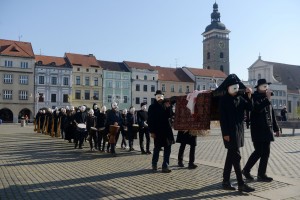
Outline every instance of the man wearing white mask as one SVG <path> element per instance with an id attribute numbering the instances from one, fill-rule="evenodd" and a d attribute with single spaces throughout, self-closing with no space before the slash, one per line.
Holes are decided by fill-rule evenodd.
<path id="1" fill-rule="evenodd" d="M 102 152 L 104 152 L 105 148 L 105 144 L 107 140 L 107 133 L 105 129 L 107 115 L 106 117 L 106 106 L 103 105 L 100 110 L 100 112 L 97 117 L 97 126 L 96 126 L 98 130 L 98 150 Z"/>
<path id="2" fill-rule="evenodd" d="M 86 127 L 79 127 L 78 124 L 87 126 L 86 125 L 87 119 L 86 106 L 80 106 L 80 108 L 79 112 L 76 113 L 74 117 L 74 121 L 77 126 L 75 139 L 74 140 L 75 145 L 74 148 L 77 148 L 79 142 L 79 149 L 82 149 L 82 144 L 83 146 L 84 139 L 87 135 L 87 132 Z"/>
<path id="3" fill-rule="evenodd" d="M 172 116 L 172 112 L 171 108 L 170 103 L 164 103 L 164 95 L 161 90 L 157 90 L 155 94 L 155 101 L 149 106 L 148 115 L 148 125 L 151 136 L 154 140 L 154 147 L 152 161 L 152 170 L 157 172 L 157 165 L 159 158 L 159 153 L 162 147 L 164 148 L 164 154 L 162 166 L 162 173 L 169 173 L 172 171 L 169 167 L 169 163 L 171 151 L 171 145 L 175 143 L 172 129 L 169 120 Z"/>
<path id="4" fill-rule="evenodd" d="M 150 149 L 150 136 L 147 121 L 148 119 L 147 104 L 148 103 L 144 102 L 142 103 L 141 104 L 141 111 L 140 109 L 137 113 L 137 120 L 139 127 L 139 142 L 142 155 L 143 154 L 151 154 Z M 144 135 L 146 139 L 146 150 L 145 152 L 144 143 Z"/>
<path id="5" fill-rule="evenodd" d="M 278 127 L 271 101 L 272 92 L 269 88 L 270 83 L 265 80 L 267 79 L 259 79 L 255 88 L 257 88 L 253 95 L 254 108 L 250 115 L 251 125 L 250 123 L 251 131 L 251 135 L 254 147 L 254 151 L 249 158 L 243 170 L 243 174 L 249 181 L 254 179 L 250 172 L 252 168 L 256 163 L 260 159 L 258 170 L 257 179 L 258 181 L 267 182 L 271 182 L 273 179 L 267 176 L 266 173 L 267 166 L 270 153 L 270 142 L 274 141 L 274 137 L 273 133 L 275 132 L 278 137 L 279 133 L 279 127 Z"/>
<path id="6" fill-rule="evenodd" d="M 134 150 L 133 145 L 134 138 L 134 134 L 138 132 L 134 132 L 134 131 L 138 131 L 133 129 L 133 125 L 136 124 L 135 115 L 135 108 L 132 106 L 131 106 L 128 113 L 127 114 L 127 121 L 128 135 L 129 151 L 133 151 Z"/>
<path id="7" fill-rule="evenodd" d="M 244 86 L 240 81 L 240 79 L 234 74 L 230 74 L 224 81 L 220 86 L 227 90 L 226 92 L 220 99 L 219 105 L 221 130 L 225 147 L 227 150 L 227 154 L 224 167 L 223 176 L 222 188 L 225 190 L 236 190 L 236 188 L 231 185 L 230 180 L 230 176 L 233 165 L 237 179 L 238 185 L 238 190 L 241 192 L 251 192 L 255 190 L 246 184 L 243 179 L 242 174 L 240 163 L 241 157 L 240 151 L 240 147 L 244 147 L 244 114 L 246 110 L 252 111 L 253 105 L 251 95 L 252 91 L 250 87 L 245 89 L 246 94 L 242 96 L 238 94 L 240 86 Z"/>

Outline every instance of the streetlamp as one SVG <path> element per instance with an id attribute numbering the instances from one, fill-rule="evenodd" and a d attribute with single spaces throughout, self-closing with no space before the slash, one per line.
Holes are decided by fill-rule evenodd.
<path id="1" fill-rule="evenodd" d="M 38 92 L 35 97 L 36 99 L 36 107 L 35 109 L 36 113 L 35 111 L 36 115 L 38 111 L 38 106 L 39 96 L 39 92 Z"/>

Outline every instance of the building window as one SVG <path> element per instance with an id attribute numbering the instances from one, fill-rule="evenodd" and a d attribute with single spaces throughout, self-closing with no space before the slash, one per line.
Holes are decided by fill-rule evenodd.
<path id="1" fill-rule="evenodd" d="M 220 54 L 220 58 L 224 58 L 224 55 L 222 51 Z"/>
<path id="2" fill-rule="evenodd" d="M 128 97 L 126 96 L 124 96 L 124 102 L 122 103 L 128 103 Z"/>
<path id="3" fill-rule="evenodd" d="M 5 60 L 5 67 L 12 67 L 13 63 L 12 61 Z"/>
<path id="4" fill-rule="evenodd" d="M 12 100 L 12 90 L 4 90 L 3 93 L 3 99 L 7 99 Z"/>
<path id="5" fill-rule="evenodd" d="M 207 55 L 207 60 L 211 59 L 210 58 L 210 52 L 208 52 Z"/>
<path id="6" fill-rule="evenodd" d="M 28 75 L 20 75 L 19 79 L 19 83 L 23 85 L 27 85 L 28 83 Z"/>
<path id="7" fill-rule="evenodd" d="M 290 101 L 288 101 L 288 107 L 287 105 L 288 111 L 290 114 L 292 111 L 292 102 Z"/>
<path id="8" fill-rule="evenodd" d="M 45 84 L 45 77 L 43 76 L 39 76 L 39 84 Z"/>
<path id="9" fill-rule="evenodd" d="M 143 91 L 146 92 L 147 92 L 147 85 L 143 85 Z"/>
<path id="10" fill-rule="evenodd" d="M 165 92 L 166 90 L 165 84 L 162 84 L 162 92 Z"/>
<path id="11" fill-rule="evenodd" d="M 81 99 L 81 91 L 80 90 L 76 90 L 75 93 L 75 99 Z"/>
<path id="12" fill-rule="evenodd" d="M 143 100 L 144 103 L 147 103 L 147 97 L 144 97 Z"/>
<path id="13" fill-rule="evenodd" d="M 147 76 L 145 74 L 144 79 L 145 80 L 147 80 Z"/>
<path id="14" fill-rule="evenodd" d="M 51 102 L 56 102 L 56 94 L 51 94 Z"/>
<path id="15" fill-rule="evenodd" d="M 202 88 L 202 90 L 206 90 L 206 85 L 203 85 Z"/>
<path id="16" fill-rule="evenodd" d="M 138 83 L 136 86 L 136 91 L 140 91 L 140 85 Z"/>
<path id="17" fill-rule="evenodd" d="M 200 91 L 200 85 L 197 85 L 197 90 Z"/>
<path id="18" fill-rule="evenodd" d="M 6 84 L 11 84 L 12 82 L 12 74 L 4 74 L 4 79 L 3 80 L 5 81 L 2 81 Z"/>
<path id="19" fill-rule="evenodd" d="M 69 98 L 68 94 L 63 94 L 63 103 L 68 103 L 68 96 Z"/>
<path id="20" fill-rule="evenodd" d="M 90 91 L 89 90 L 85 90 L 85 100 L 90 100 Z"/>
<path id="21" fill-rule="evenodd" d="M 80 68 L 77 68 L 77 71 L 80 71 Z"/>
<path id="22" fill-rule="evenodd" d="M 115 79 L 120 80 L 121 78 L 121 74 L 120 73 L 116 73 L 115 75 Z"/>
<path id="23" fill-rule="evenodd" d="M 27 93 L 29 92 L 21 90 L 20 92 L 19 90 L 19 99 L 22 100 L 28 100 L 28 96 Z"/>
<path id="24" fill-rule="evenodd" d="M 136 97 L 136 104 L 140 104 L 140 98 L 138 97 Z"/>
<path id="25" fill-rule="evenodd" d="M 86 72 L 89 72 L 89 69 L 87 67 Z"/>
<path id="26" fill-rule="evenodd" d="M 90 78 L 89 77 L 85 77 L 85 86 L 89 86 L 90 84 Z"/>
<path id="27" fill-rule="evenodd" d="M 113 74 L 111 73 L 107 73 L 107 78 L 112 79 L 113 78 Z"/>
<path id="28" fill-rule="evenodd" d="M 175 92 L 175 88 L 174 85 L 171 85 L 171 92 Z"/>
<path id="29" fill-rule="evenodd" d="M 186 92 L 189 93 L 189 86 L 186 86 Z"/>
<path id="30" fill-rule="evenodd" d="M 140 76 L 136 75 L 136 79 L 139 79 L 139 77 Z"/>
<path id="31" fill-rule="evenodd" d="M 182 93 L 182 85 L 179 85 L 179 93 Z"/>
<path id="32" fill-rule="evenodd" d="M 155 80 L 155 77 L 153 77 L 153 80 Z"/>
<path id="33" fill-rule="evenodd" d="M 121 88 L 121 82 L 117 81 L 116 82 L 116 88 Z"/>
<path id="34" fill-rule="evenodd" d="M 210 66 L 208 66 L 207 69 L 210 69 Z"/>
<path id="35" fill-rule="evenodd" d="M 94 77 L 94 86 L 98 86 L 99 82 L 98 81 L 98 77 Z"/>
<path id="36" fill-rule="evenodd" d="M 98 91 L 94 91 L 93 100 L 99 100 L 99 92 Z"/>
<path id="37" fill-rule="evenodd" d="M 69 78 L 68 77 L 64 77 L 63 82 L 64 85 L 69 85 Z"/>
<path id="38" fill-rule="evenodd" d="M 113 96 L 109 95 L 108 96 L 107 102 L 110 103 L 112 102 L 112 97 Z"/>
<path id="39" fill-rule="evenodd" d="M 151 92 L 155 92 L 155 86 L 153 85 L 151 85 Z"/>
<path id="40" fill-rule="evenodd" d="M 80 85 L 81 80 L 80 82 L 80 76 L 76 76 L 76 85 Z"/>
<path id="41" fill-rule="evenodd" d="M 39 93 L 38 92 L 39 96 L 38 99 L 39 97 L 38 102 L 44 102 L 44 94 L 43 93 Z"/>
<path id="42" fill-rule="evenodd" d="M 57 77 L 51 77 L 51 84 L 53 85 L 57 85 Z"/>
<path id="43" fill-rule="evenodd" d="M 155 100 L 155 98 L 151 98 L 151 104 L 153 104 Z"/>
<path id="44" fill-rule="evenodd" d="M 123 88 L 129 88 L 129 83 L 127 82 L 123 82 Z"/>
<path id="45" fill-rule="evenodd" d="M 261 79 L 261 74 L 258 74 L 258 79 Z"/>
<path id="46" fill-rule="evenodd" d="M 223 66 L 222 64 L 220 67 L 220 71 L 224 72 L 222 71 L 224 71 Z"/>
<path id="47" fill-rule="evenodd" d="M 28 68 L 28 62 L 21 62 L 21 68 Z"/>
<path id="48" fill-rule="evenodd" d="M 108 81 L 108 88 L 112 88 L 113 86 L 113 82 L 112 81 Z"/>

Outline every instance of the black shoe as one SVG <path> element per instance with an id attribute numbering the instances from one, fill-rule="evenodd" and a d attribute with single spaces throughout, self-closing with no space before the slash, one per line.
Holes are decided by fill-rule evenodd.
<path id="1" fill-rule="evenodd" d="M 273 181 L 273 178 L 266 176 L 268 175 L 259 176 L 258 174 L 257 179 L 257 181 L 265 182 L 269 182 Z"/>
<path id="2" fill-rule="evenodd" d="M 152 170 L 155 171 L 157 171 L 157 166 L 152 166 Z"/>
<path id="3" fill-rule="evenodd" d="M 116 153 L 112 153 L 113 158 L 114 157 L 117 157 L 117 154 Z"/>
<path id="4" fill-rule="evenodd" d="M 143 150 L 142 149 L 141 154 L 148 154 Z"/>
<path id="5" fill-rule="evenodd" d="M 244 183 L 243 185 L 239 185 L 238 187 L 238 191 L 241 192 L 251 192 L 255 191 L 255 189 L 251 187 Z"/>
<path id="6" fill-rule="evenodd" d="M 179 162 L 178 165 L 180 167 L 185 167 L 183 163 L 181 162 Z"/>
<path id="7" fill-rule="evenodd" d="M 198 166 L 194 164 L 190 164 L 188 167 L 188 169 L 194 169 L 198 167 Z"/>
<path id="8" fill-rule="evenodd" d="M 83 149 L 82 146 L 79 146 L 79 149 Z"/>
<path id="9" fill-rule="evenodd" d="M 163 168 L 162 171 L 162 173 L 170 173 L 172 171 L 168 168 Z"/>
<path id="10" fill-rule="evenodd" d="M 222 184 L 222 188 L 225 190 L 236 190 L 236 188 L 234 186 L 233 187 L 229 181 L 225 181 L 225 183 L 223 180 Z"/>
<path id="11" fill-rule="evenodd" d="M 252 180 L 250 181 L 254 180 L 254 177 L 249 173 L 251 172 L 247 172 L 243 170 L 242 173 L 245 177 L 247 180 Z"/>
<path id="12" fill-rule="evenodd" d="M 145 154 L 152 154 L 149 150 L 145 152 L 147 153 Z"/>

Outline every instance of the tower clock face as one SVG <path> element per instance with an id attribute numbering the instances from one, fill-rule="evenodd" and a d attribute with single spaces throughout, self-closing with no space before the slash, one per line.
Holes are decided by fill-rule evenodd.
<path id="1" fill-rule="evenodd" d="M 219 41 L 219 46 L 220 48 L 224 48 L 225 47 L 225 43 L 223 41 Z"/>

